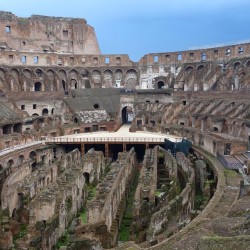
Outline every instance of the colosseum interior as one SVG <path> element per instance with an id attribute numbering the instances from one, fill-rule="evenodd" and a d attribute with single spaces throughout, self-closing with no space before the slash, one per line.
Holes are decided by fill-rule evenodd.
<path id="1" fill-rule="evenodd" d="M 20 18 L 9 12 L 0 12 L 0 231 L 0 249 L 86 250 L 115 249 L 152 249 L 156 250 L 175 249 L 207 250 L 212 249 L 250 249 L 250 76 L 250 43 L 246 43 L 196 50 L 147 54 L 135 63 L 125 54 L 101 54 L 94 29 L 83 19 L 40 16 L 35 15 L 28 18 Z"/>

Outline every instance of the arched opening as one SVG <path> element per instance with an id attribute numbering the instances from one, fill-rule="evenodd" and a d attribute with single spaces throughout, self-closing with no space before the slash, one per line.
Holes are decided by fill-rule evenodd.
<path id="1" fill-rule="evenodd" d="M 48 112 L 49 113 L 47 108 L 46 108 L 42 110 L 42 115 L 44 116 L 48 116 Z"/>
<path id="2" fill-rule="evenodd" d="M 77 81 L 75 79 L 71 79 L 71 89 L 77 89 L 78 88 Z"/>
<path id="3" fill-rule="evenodd" d="M 105 70 L 103 74 L 104 85 L 106 89 L 107 88 L 113 87 L 113 74 L 111 70 Z"/>
<path id="4" fill-rule="evenodd" d="M 36 82 L 34 86 L 34 88 L 35 92 L 42 91 L 42 86 L 41 82 Z"/>
<path id="5" fill-rule="evenodd" d="M 45 164 L 47 161 L 47 156 L 45 155 L 44 154 L 41 158 L 43 164 Z"/>
<path id="6" fill-rule="evenodd" d="M 7 168 L 11 170 L 14 166 L 14 162 L 11 158 L 7 163 Z"/>
<path id="7" fill-rule="evenodd" d="M 235 64 L 234 62 L 234 70 L 238 70 L 241 66 L 241 63 L 240 62 L 236 62 Z"/>
<path id="8" fill-rule="evenodd" d="M 101 76 L 101 72 L 98 70 L 94 70 L 92 73 L 92 82 L 95 88 L 100 88 L 102 87 L 102 83 L 101 78 L 102 78 Z"/>
<path id="9" fill-rule="evenodd" d="M 12 218 L 16 219 L 17 215 L 16 208 L 14 208 L 12 212 Z"/>
<path id="10" fill-rule="evenodd" d="M 65 95 L 68 95 L 68 92 L 65 80 L 61 80 L 61 82 L 63 89 Z"/>
<path id="11" fill-rule="evenodd" d="M 100 107 L 98 103 L 97 103 L 93 105 L 94 109 L 99 109 L 99 107 Z"/>
<path id="12" fill-rule="evenodd" d="M 122 84 L 123 73 L 121 69 L 117 69 L 115 72 L 115 85 L 118 89 L 119 88 L 123 85 Z"/>
<path id="13" fill-rule="evenodd" d="M 188 74 L 192 72 L 194 68 L 192 66 L 188 66 L 185 70 L 186 73 Z"/>
<path id="14" fill-rule="evenodd" d="M 122 124 L 126 123 L 130 123 L 132 122 L 134 117 L 133 108 L 131 106 L 127 106 L 123 108 L 121 112 L 121 116 Z"/>
<path id="15" fill-rule="evenodd" d="M 200 72 L 204 67 L 204 65 L 200 65 L 197 67 L 197 71 Z"/>
<path id="16" fill-rule="evenodd" d="M 16 124 L 13 126 L 13 132 L 20 133 L 22 133 L 22 124 L 20 123 Z"/>
<path id="17" fill-rule="evenodd" d="M 250 61 L 247 61 L 246 63 L 246 67 L 248 68 L 249 71 L 250 65 Z"/>
<path id="18" fill-rule="evenodd" d="M 11 134 L 12 130 L 12 125 L 7 125 L 3 126 L 3 134 Z"/>
<path id="19" fill-rule="evenodd" d="M 90 183 L 90 174 L 86 172 L 84 172 L 83 175 L 85 179 L 85 183 L 88 184 Z"/>
<path id="20" fill-rule="evenodd" d="M 30 166 L 32 167 L 32 171 L 33 173 L 36 169 L 36 163 L 34 163 Z"/>
<path id="21" fill-rule="evenodd" d="M 125 83 L 125 87 L 128 89 L 135 89 L 137 84 L 138 77 L 137 72 L 133 69 L 131 69 L 127 71 L 126 74 Z"/>
<path id="22" fill-rule="evenodd" d="M 157 81 L 157 88 L 160 89 L 164 88 L 165 84 L 163 81 L 159 81 L 158 83 Z"/>
<path id="23" fill-rule="evenodd" d="M 24 161 L 24 157 L 25 156 L 21 155 L 18 157 L 17 164 L 17 165 L 21 165 Z"/>
<path id="24" fill-rule="evenodd" d="M 3 170 L 3 168 L 1 164 L 0 167 L 0 174 Z"/>
<path id="25" fill-rule="evenodd" d="M 54 113 L 54 108 L 52 108 L 51 111 L 51 115 L 55 114 Z"/>
<path id="26" fill-rule="evenodd" d="M 74 123 L 78 123 L 78 118 L 76 116 L 74 119 Z"/>
<path id="27" fill-rule="evenodd" d="M 42 78 L 43 71 L 40 69 L 36 69 L 35 72 L 36 76 L 40 78 L 41 76 Z"/>
<path id="28" fill-rule="evenodd" d="M 31 151 L 29 155 L 29 158 L 34 161 L 35 159 L 36 161 L 36 152 L 35 151 Z"/>

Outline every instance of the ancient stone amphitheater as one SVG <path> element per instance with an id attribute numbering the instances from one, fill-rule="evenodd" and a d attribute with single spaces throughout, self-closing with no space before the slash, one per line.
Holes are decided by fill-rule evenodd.
<path id="1" fill-rule="evenodd" d="M 250 249 L 250 146 L 250 43 L 241 43 L 196 50 L 158 53 L 144 55 L 138 62 L 131 61 L 128 55 L 101 55 L 94 29 L 83 19 L 39 16 L 20 18 L 9 12 L 0 12 L 0 231 L 0 249 L 62 249 L 96 250 L 103 249 L 218 249 Z"/>

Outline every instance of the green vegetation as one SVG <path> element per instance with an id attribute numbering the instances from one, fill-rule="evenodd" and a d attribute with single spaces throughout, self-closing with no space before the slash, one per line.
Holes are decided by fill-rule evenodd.
<path id="1" fill-rule="evenodd" d="M 80 216 L 82 223 L 87 224 L 87 213 L 84 207 L 80 212 Z"/>
<path id="2" fill-rule="evenodd" d="M 89 186 L 88 184 L 88 193 L 87 200 L 90 201 L 96 196 L 96 186 L 94 186 L 90 184 Z"/>
<path id="3" fill-rule="evenodd" d="M 224 172 L 226 177 L 231 177 L 232 178 L 237 176 L 237 172 L 233 170 L 225 169 Z"/>
<path id="4" fill-rule="evenodd" d="M 66 230 L 64 235 L 58 239 L 60 240 L 57 241 L 56 248 L 56 249 L 60 249 L 61 246 L 67 246 L 67 245 L 69 242 L 69 238 L 68 231 Z"/>
<path id="5" fill-rule="evenodd" d="M 126 242 L 124 241 L 129 241 L 130 235 L 130 226 L 132 222 L 133 218 L 133 203 L 137 185 L 138 185 L 139 173 L 139 171 L 138 170 L 135 174 L 135 175 L 132 187 L 128 197 L 125 211 L 123 217 L 121 225 L 119 231 L 119 241 Z"/>
<path id="6" fill-rule="evenodd" d="M 124 218 L 122 222 L 121 226 L 119 230 L 119 241 L 126 242 L 124 241 L 129 241 L 130 233 L 130 227 L 131 221 L 130 219 L 126 219 Z"/>
<path id="7" fill-rule="evenodd" d="M 21 224 L 20 226 L 20 230 L 18 234 L 13 236 L 13 240 L 14 242 L 19 239 L 22 239 L 27 233 L 27 225 L 25 224 Z"/>
<path id="8" fill-rule="evenodd" d="M 156 190 L 155 192 L 155 196 L 159 197 L 158 196 L 162 193 L 160 190 Z"/>
<path id="9" fill-rule="evenodd" d="M 208 196 L 205 196 L 201 194 L 197 194 L 195 195 L 194 204 L 194 208 L 195 210 L 199 210 L 202 204 L 202 203 L 206 201 L 207 202 L 209 198 Z"/>

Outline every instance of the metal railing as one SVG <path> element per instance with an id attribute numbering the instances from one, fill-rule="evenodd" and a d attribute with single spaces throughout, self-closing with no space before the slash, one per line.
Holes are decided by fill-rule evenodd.
<path id="1" fill-rule="evenodd" d="M 80 142 L 78 143 L 87 142 L 85 143 L 90 142 L 144 142 L 159 143 L 163 143 L 165 139 L 166 138 L 158 138 L 140 137 L 87 137 L 85 138 L 48 138 L 46 141 L 46 143 L 73 143 Z"/>

